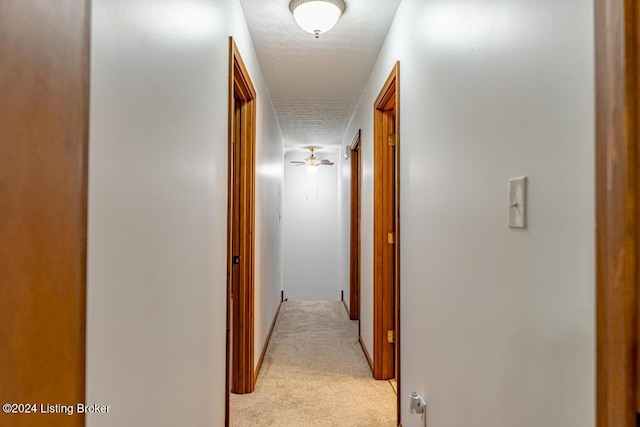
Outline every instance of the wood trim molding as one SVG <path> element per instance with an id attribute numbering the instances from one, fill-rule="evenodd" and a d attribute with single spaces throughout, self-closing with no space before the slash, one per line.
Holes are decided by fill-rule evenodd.
<path id="1" fill-rule="evenodd" d="M 351 145 L 351 164 L 350 231 L 350 301 L 348 313 L 351 320 L 360 320 L 360 300 L 361 236 L 361 170 L 362 170 L 360 149 L 361 141 L 361 130 L 358 130 Z"/>
<path id="2" fill-rule="evenodd" d="M 361 336 L 359 336 L 359 342 L 362 349 L 364 355 L 370 368 L 372 374 L 373 376 L 373 363 L 369 354 L 363 341 Z"/>
<path id="3" fill-rule="evenodd" d="M 358 129 L 350 146 L 351 151 L 357 151 L 360 149 L 361 143 L 361 136 L 362 130 Z"/>
<path id="4" fill-rule="evenodd" d="M 374 339 L 373 370 L 375 379 L 391 379 L 396 375 L 394 362 L 399 346 L 399 337 L 397 323 L 396 297 L 399 291 L 399 178 L 396 173 L 399 169 L 399 75 L 399 61 L 393 68 L 374 104 L 374 285 Z M 387 339 L 388 330 L 393 330 L 395 334 L 395 344 L 389 343 Z M 387 143 L 390 134 L 395 134 L 394 146 Z"/>
<path id="5" fill-rule="evenodd" d="M 231 36 L 229 42 L 229 112 L 228 131 L 229 139 L 228 236 L 227 283 L 227 390 L 236 393 L 251 393 L 255 388 L 254 346 L 254 247 L 255 225 L 255 155 L 256 133 L 256 92 L 240 54 Z M 228 391 L 226 401 L 226 421 L 228 424 Z M 234 264 L 233 256 L 239 256 L 240 264 Z M 229 374 L 230 363 L 232 375 Z"/>
<path id="6" fill-rule="evenodd" d="M 596 307 L 596 427 L 636 427 L 636 414 L 639 408 L 638 377 L 638 277 L 639 257 L 637 248 L 640 224 L 638 204 L 640 187 L 638 125 L 638 97 L 639 77 L 638 51 L 640 32 L 640 9 L 634 0 L 595 0 L 596 64 Z"/>
<path id="7" fill-rule="evenodd" d="M 282 304 L 282 301 L 280 301 L 276 312 L 274 317 L 268 334 L 266 339 L 259 359 L 255 371 L 255 376 L 254 381 L 257 381 L 262 364 L 267 350 L 269 345 L 272 334 L 278 318 Z"/>
<path id="8" fill-rule="evenodd" d="M 55 2 L 3 1 L 0 10 L 0 91 L 2 98 L 0 105 L 0 218 L 0 384 L 0 394 L 4 403 L 85 403 L 86 369 L 87 194 L 89 115 L 90 2 L 86 0 L 60 0 Z M 58 417 L 40 413 L 25 415 L 0 413 L 0 425 L 59 426 L 85 426 L 84 414 Z"/>
<path id="9" fill-rule="evenodd" d="M 395 215 L 396 224 L 395 261 L 394 272 L 396 285 L 394 290 L 395 294 L 394 298 L 396 302 L 394 309 L 395 327 L 395 371 L 397 403 L 397 422 L 400 423 L 401 419 L 401 344 L 401 303 L 401 266 L 400 262 L 401 258 L 401 223 L 400 219 L 401 197 L 401 170 L 400 166 L 401 154 L 401 131 L 400 84 L 400 62 L 397 61 L 394 68 L 396 91 L 396 100 L 395 109 L 396 113 L 395 122 L 396 143 L 395 148 L 395 169 L 396 173 L 395 180 L 395 202 L 396 206 Z"/>
<path id="10" fill-rule="evenodd" d="M 231 64 L 232 68 L 230 78 L 236 86 L 237 93 L 241 99 L 248 101 L 256 99 L 256 91 L 239 51 L 232 37 L 230 37 Z"/>

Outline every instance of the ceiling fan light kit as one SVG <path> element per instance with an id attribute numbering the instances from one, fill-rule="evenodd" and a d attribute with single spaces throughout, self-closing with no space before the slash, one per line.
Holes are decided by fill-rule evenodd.
<path id="1" fill-rule="evenodd" d="M 301 161 L 290 161 L 297 166 L 301 166 L 305 165 L 308 173 L 312 175 L 317 173 L 319 166 L 331 166 L 335 164 L 327 159 L 320 159 L 315 156 L 314 152 L 317 147 L 310 146 L 312 147 L 305 147 L 310 150 L 311 154 L 310 156 Z"/>
<path id="2" fill-rule="evenodd" d="M 322 34 L 332 29 L 346 9 L 346 5 L 344 0 L 291 0 L 289 4 L 289 8 L 299 26 L 304 30 L 312 34 L 317 38 Z"/>

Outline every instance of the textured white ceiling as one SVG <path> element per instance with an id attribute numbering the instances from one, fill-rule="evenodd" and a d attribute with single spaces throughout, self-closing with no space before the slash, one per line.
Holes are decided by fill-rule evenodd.
<path id="1" fill-rule="evenodd" d="M 316 40 L 312 34 L 304 32 L 296 23 L 289 9 L 289 0 L 240 0 L 254 43 L 264 76 L 283 135 L 286 149 L 312 145 L 328 148 L 339 145 L 349 123 L 362 91 L 401 0 L 346 0 L 346 10 L 334 28 Z"/>

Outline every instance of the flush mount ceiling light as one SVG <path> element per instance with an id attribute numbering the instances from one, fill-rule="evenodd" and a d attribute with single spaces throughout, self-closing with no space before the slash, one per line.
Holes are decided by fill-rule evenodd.
<path id="1" fill-rule="evenodd" d="M 317 38 L 322 34 L 333 28 L 344 11 L 346 7 L 344 0 L 290 0 L 289 7 L 294 16 L 295 20 L 302 29 L 312 34 Z"/>

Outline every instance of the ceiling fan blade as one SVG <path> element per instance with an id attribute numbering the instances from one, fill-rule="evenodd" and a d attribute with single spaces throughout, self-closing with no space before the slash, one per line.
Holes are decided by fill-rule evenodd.
<path id="1" fill-rule="evenodd" d="M 328 160 L 324 159 L 320 161 L 320 165 L 334 165 L 334 163 Z"/>
<path id="2" fill-rule="evenodd" d="M 295 164 L 303 164 L 306 162 L 302 161 L 290 161 L 290 163 Z"/>

